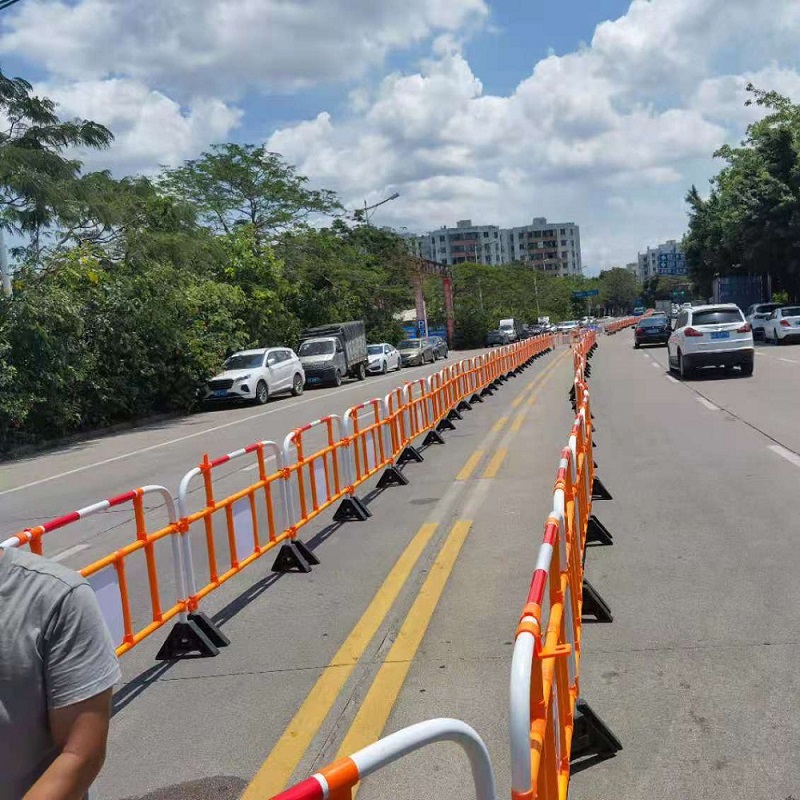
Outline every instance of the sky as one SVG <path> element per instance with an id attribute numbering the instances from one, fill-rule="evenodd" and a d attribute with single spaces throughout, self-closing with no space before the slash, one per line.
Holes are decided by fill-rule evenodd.
<path id="1" fill-rule="evenodd" d="M 156 172 L 160 165 L 176 165 L 220 141 L 265 143 L 309 177 L 312 186 L 336 190 L 349 209 L 398 193 L 400 197 L 377 210 L 372 223 L 421 233 L 468 218 L 479 224 L 522 225 L 537 217 L 580 224 L 585 273 L 630 262 L 647 246 L 684 235 L 687 220 L 684 196 L 693 183 L 704 193 L 721 164 L 711 156 L 720 145 L 739 141 L 760 110 L 744 106 L 747 82 L 800 99 L 800 2 L 794 0 L 357 0 L 22 0 L 0 14 L 0 66 L 5 74 L 23 76 L 59 104 L 61 116 L 90 118 L 109 126 L 117 137 L 110 151 L 83 155 L 87 169 L 110 169 L 117 175 Z"/>

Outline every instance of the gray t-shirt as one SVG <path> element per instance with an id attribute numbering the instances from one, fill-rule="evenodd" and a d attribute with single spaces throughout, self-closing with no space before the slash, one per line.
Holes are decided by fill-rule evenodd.
<path id="1" fill-rule="evenodd" d="M 112 687 L 119 679 L 120 673 L 114 646 L 92 589 L 81 576 L 65 567 L 23 550 L 0 550 L 0 800 L 19 800 L 57 756 L 49 730 L 47 711 L 88 699 Z"/>

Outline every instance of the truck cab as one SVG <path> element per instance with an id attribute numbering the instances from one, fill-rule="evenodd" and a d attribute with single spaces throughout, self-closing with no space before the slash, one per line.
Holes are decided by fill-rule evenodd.
<path id="1" fill-rule="evenodd" d="M 325 385 L 339 386 L 344 378 L 349 376 L 361 380 L 365 380 L 368 359 L 364 321 L 353 321 L 308 329 L 302 332 L 298 352 L 306 377 L 306 385 L 310 387 Z"/>

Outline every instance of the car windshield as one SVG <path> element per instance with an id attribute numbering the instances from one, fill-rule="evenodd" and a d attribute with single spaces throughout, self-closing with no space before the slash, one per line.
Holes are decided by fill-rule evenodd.
<path id="1" fill-rule="evenodd" d="M 382 354 L 383 350 L 383 345 L 368 345 L 367 352 L 371 355 Z"/>
<path id="2" fill-rule="evenodd" d="M 711 309 L 702 311 L 695 311 L 692 316 L 692 325 L 698 325 L 719 324 L 741 322 L 742 318 L 741 312 L 737 309 Z"/>
<path id="3" fill-rule="evenodd" d="M 763 304 L 755 307 L 755 313 L 770 313 L 781 306 L 778 304 Z"/>
<path id="4" fill-rule="evenodd" d="M 666 317 L 661 316 L 656 316 L 644 319 L 637 323 L 637 327 L 641 328 L 645 328 L 664 327 L 667 323 Z"/>
<path id="5" fill-rule="evenodd" d="M 254 368 L 262 366 L 264 355 L 263 353 L 256 353 L 254 354 L 235 354 L 227 359 L 224 363 L 224 370 L 237 370 Z"/>
<path id="6" fill-rule="evenodd" d="M 787 307 L 783 308 L 781 313 L 783 317 L 791 317 L 800 316 L 800 307 Z"/>
<path id="7" fill-rule="evenodd" d="M 310 356 L 332 354 L 335 352 L 335 346 L 333 341 L 309 341 L 301 344 L 299 350 L 299 356 Z"/>
<path id="8" fill-rule="evenodd" d="M 398 350 L 415 350 L 421 348 L 421 341 L 417 339 L 402 340 L 398 346 Z"/>

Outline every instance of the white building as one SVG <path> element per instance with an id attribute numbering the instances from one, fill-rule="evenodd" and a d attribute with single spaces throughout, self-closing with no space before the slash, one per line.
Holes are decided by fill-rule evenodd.
<path id="1" fill-rule="evenodd" d="M 654 247 L 648 247 L 645 253 L 639 253 L 637 274 L 640 281 L 645 282 L 658 275 L 683 276 L 687 275 L 687 267 L 685 259 L 680 243 L 675 240 L 670 240 Z"/>
<path id="2" fill-rule="evenodd" d="M 458 221 L 455 228 L 444 227 L 420 236 L 406 236 L 410 251 L 416 255 L 449 265 L 470 262 L 492 265 L 520 262 L 557 275 L 582 275 L 579 227 L 573 223 L 550 223 L 544 218 L 534 218 L 531 225 L 505 229 L 494 225 L 474 225 L 471 220 Z"/>

